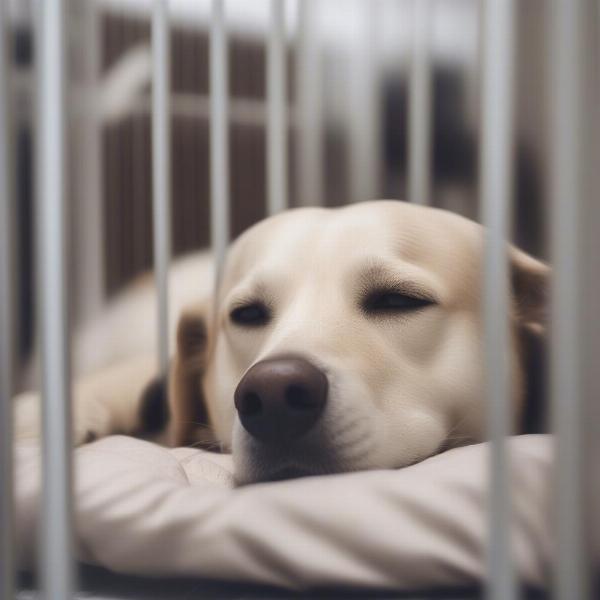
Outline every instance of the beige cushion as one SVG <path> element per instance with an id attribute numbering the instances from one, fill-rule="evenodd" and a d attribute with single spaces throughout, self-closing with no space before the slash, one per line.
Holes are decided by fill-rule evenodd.
<path id="1" fill-rule="evenodd" d="M 231 457 L 186 448 L 170 449 L 119 435 L 76 449 L 76 504 L 77 554 L 81 560 L 124 573 L 151 575 L 186 575 L 237 581 L 241 580 L 299 588 L 318 586 L 345 586 L 412 589 L 471 584 L 485 579 L 486 491 L 487 445 L 455 449 L 399 471 L 375 471 L 264 484 L 233 490 Z M 547 575 L 551 549 L 548 504 L 553 440 L 548 436 L 523 436 L 510 441 L 514 478 L 514 552 L 519 575 L 528 584 L 541 585 Z M 20 445 L 17 452 L 18 490 L 18 531 L 22 562 L 26 565 L 35 557 L 37 510 L 39 499 L 39 456 L 36 446 Z"/>

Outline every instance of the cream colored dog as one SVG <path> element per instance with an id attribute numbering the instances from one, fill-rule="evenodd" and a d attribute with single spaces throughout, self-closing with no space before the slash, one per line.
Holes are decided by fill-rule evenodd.
<path id="1" fill-rule="evenodd" d="M 218 310 L 213 310 L 210 296 L 181 315 L 168 395 L 152 377 L 156 368 L 151 358 L 140 357 L 81 380 L 75 387 L 76 442 L 118 431 L 164 433 L 167 443 L 214 442 L 233 453 L 238 481 L 244 483 L 354 470 L 403 467 L 449 447 L 484 439 L 485 404 L 481 304 L 483 229 L 473 222 L 444 211 L 392 201 L 377 201 L 336 209 L 296 209 L 266 220 L 244 233 L 230 248 L 218 296 Z M 532 414 L 532 397 L 539 392 L 532 365 L 537 359 L 536 341 L 543 332 L 548 267 L 522 252 L 511 247 L 512 312 L 511 317 L 512 410 L 516 432 Z M 35 420 L 32 397 L 20 401 L 18 428 L 20 436 L 31 434 Z M 168 396 L 168 416 L 162 401 Z"/>

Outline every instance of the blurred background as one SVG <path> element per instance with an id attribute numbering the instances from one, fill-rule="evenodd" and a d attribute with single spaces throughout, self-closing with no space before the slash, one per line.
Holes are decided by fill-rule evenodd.
<path id="1" fill-rule="evenodd" d="M 424 0 L 312 0 L 309 20 L 297 0 L 286 2 L 288 101 L 288 180 L 290 205 L 317 204 L 332 206 L 373 198 L 408 199 L 409 85 L 414 59 L 416 6 Z M 152 81 L 150 26 L 151 0 L 76 0 L 69 8 L 69 195 L 71 239 L 72 322 L 84 327 L 136 276 L 152 267 L 151 89 Z M 478 219 L 478 152 L 480 89 L 480 3 L 476 0 L 427 0 L 428 25 L 423 34 L 430 62 L 432 159 L 431 190 L 426 202 Z M 173 252 L 178 256 L 210 245 L 209 95 L 209 0 L 170 0 L 171 38 Z M 231 196 L 231 231 L 234 236 L 266 215 L 266 96 L 268 0 L 229 0 L 226 4 L 229 52 Z M 549 4 L 540 0 L 517 3 L 515 182 L 514 236 L 516 243 L 540 258 L 546 256 L 544 215 L 547 115 L 545 40 Z M 18 238 L 18 353 L 25 363 L 34 346 L 34 317 L 33 186 L 35 130 L 34 107 L 35 65 L 34 18 L 39 0 L 13 0 L 10 5 L 14 139 L 17 204 L 14 229 Z M 306 185 L 298 139 L 306 133 L 302 102 L 312 102 L 318 158 L 311 185 Z M 363 177 L 365 162 L 370 163 L 370 177 Z M 309 76 L 299 85 L 301 69 Z M 365 122 L 370 138 L 365 146 Z"/>

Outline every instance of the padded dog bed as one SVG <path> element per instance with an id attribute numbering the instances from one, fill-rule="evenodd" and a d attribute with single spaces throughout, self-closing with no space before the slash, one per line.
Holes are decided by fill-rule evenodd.
<path id="1" fill-rule="evenodd" d="M 79 560 L 122 573 L 149 576 L 181 576 L 279 586 L 292 589 L 334 588 L 414 590 L 475 585 L 485 580 L 486 500 L 488 447 L 484 444 L 452 450 L 398 471 L 373 471 L 255 485 L 237 489 L 233 485 L 231 457 L 189 448 L 170 449 L 129 437 L 113 436 L 76 449 L 76 547 Z M 552 464 L 552 437 L 538 435 L 513 438 L 509 443 L 513 468 L 514 520 L 514 555 L 520 579 L 532 587 L 544 586 L 549 573 L 552 545 L 549 506 Z M 35 559 L 39 500 L 39 448 L 21 443 L 17 449 L 17 529 L 21 564 L 26 569 Z"/>

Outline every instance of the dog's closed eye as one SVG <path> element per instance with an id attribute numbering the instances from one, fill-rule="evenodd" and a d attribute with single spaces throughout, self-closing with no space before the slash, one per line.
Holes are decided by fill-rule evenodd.
<path id="1" fill-rule="evenodd" d="M 258 327 L 267 324 L 271 316 L 268 308 L 263 302 L 257 301 L 246 303 L 232 309 L 230 313 L 230 318 L 232 322 L 240 326 L 253 327 Z"/>
<path id="2" fill-rule="evenodd" d="M 373 314 L 404 313 L 414 311 L 437 303 L 430 298 L 405 293 L 394 290 L 375 290 L 366 295 L 362 303 L 363 310 L 368 314 Z"/>

